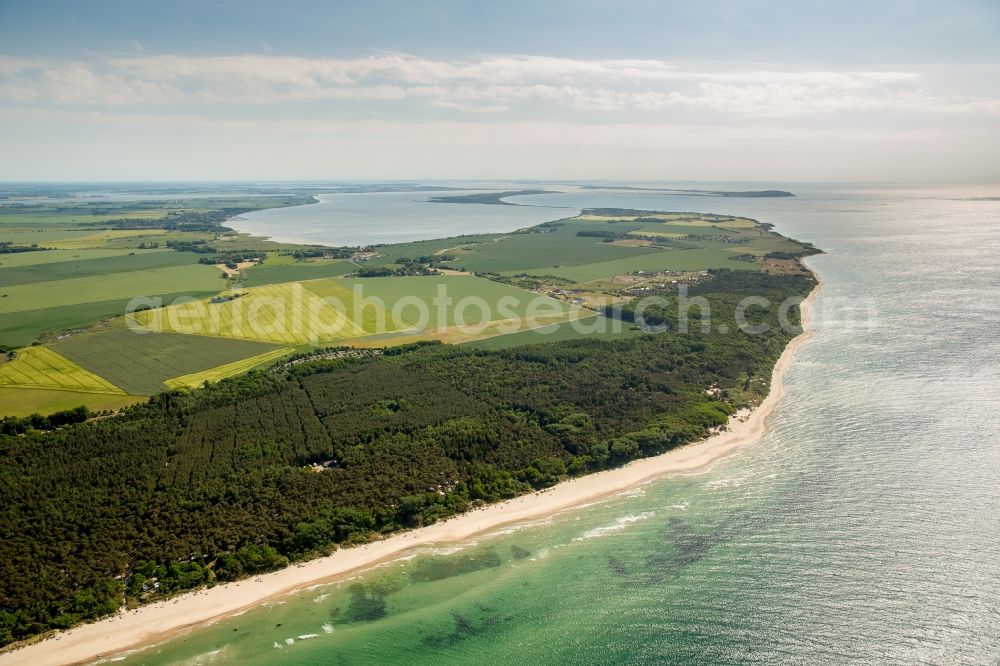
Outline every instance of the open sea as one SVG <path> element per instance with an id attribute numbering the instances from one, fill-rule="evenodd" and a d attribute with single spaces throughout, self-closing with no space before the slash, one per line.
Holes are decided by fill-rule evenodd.
<path id="1" fill-rule="evenodd" d="M 772 223 L 785 235 L 812 242 L 827 252 L 807 261 L 825 283 L 813 313 L 814 338 L 802 347 L 785 377 L 786 394 L 773 413 L 764 439 L 698 474 L 666 477 L 600 502 L 465 542 L 417 549 L 351 580 L 320 586 L 127 656 L 123 664 L 662 664 L 666 663 L 993 664 L 1000 662 L 1000 199 L 1000 187 L 890 189 L 788 186 L 799 196 L 785 199 L 737 199 L 627 191 L 572 191 L 511 199 L 564 210 L 491 206 L 462 229 L 427 223 L 428 211 L 447 206 L 446 216 L 465 216 L 466 205 L 421 203 L 427 194 L 365 195 L 394 215 L 386 218 L 365 210 L 366 237 L 435 237 L 465 231 L 501 231 L 572 214 L 580 207 L 611 206 L 740 214 Z M 309 236 L 282 227 L 281 210 L 252 215 L 256 225 L 268 220 L 273 235 L 323 242 L 352 242 L 348 214 L 324 233 L 321 217 L 310 218 Z M 422 230 L 406 229 L 408 207 Z"/>

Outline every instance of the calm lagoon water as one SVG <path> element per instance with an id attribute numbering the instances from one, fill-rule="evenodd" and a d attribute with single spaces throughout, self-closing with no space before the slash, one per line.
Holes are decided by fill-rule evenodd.
<path id="1" fill-rule="evenodd" d="M 576 210 L 554 210 L 544 203 L 520 206 L 438 203 L 428 201 L 432 197 L 470 194 L 478 191 L 443 190 L 439 191 L 349 193 L 317 195 L 318 204 L 254 211 L 226 224 L 238 231 L 257 235 L 268 236 L 279 242 L 356 246 L 450 237 L 470 233 L 509 232 L 554 219 L 576 215 Z"/>
<path id="2" fill-rule="evenodd" d="M 129 656 L 123 663 L 328 664 L 454 664 L 869 663 L 996 664 L 1000 654 L 1000 244 L 1000 202 L 962 200 L 970 196 L 998 196 L 999 189 L 899 191 L 812 189 L 793 199 L 713 199 L 595 191 L 531 197 L 548 205 L 605 205 L 745 214 L 775 224 L 782 233 L 813 242 L 829 252 L 809 260 L 826 284 L 816 305 L 815 333 L 786 374 L 786 396 L 772 415 L 765 439 L 699 474 L 662 478 L 614 498 L 464 543 L 417 550 L 352 580 L 321 586 Z"/>

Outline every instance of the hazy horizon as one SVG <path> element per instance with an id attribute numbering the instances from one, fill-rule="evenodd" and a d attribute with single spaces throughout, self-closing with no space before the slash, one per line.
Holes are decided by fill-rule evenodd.
<path id="1" fill-rule="evenodd" d="M 748 6 L 731 1 L 707 7 L 639 2 L 622 9 L 593 2 L 470 7 L 460 3 L 303 3 L 277 7 L 264 3 L 110 3 L 85 8 L 69 2 L 5 2 L 0 14 L 0 182 L 459 180 L 602 180 L 794 182 L 977 183 L 1000 182 L 1000 7 L 990 2 L 967 0 L 946 7 L 930 2 L 849 3 L 836 7 L 779 2 Z"/>

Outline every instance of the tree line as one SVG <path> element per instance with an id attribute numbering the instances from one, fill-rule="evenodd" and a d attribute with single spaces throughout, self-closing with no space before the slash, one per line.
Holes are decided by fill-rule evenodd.
<path id="1" fill-rule="evenodd" d="M 720 321 L 730 321 L 735 303 L 747 293 L 766 297 L 773 305 L 753 314 L 774 326 L 765 334 L 703 332 L 552 342 L 494 352 L 431 343 L 392 348 L 376 355 L 321 357 L 224 380 L 201 389 L 169 391 L 111 417 L 44 431 L 29 424 L 0 435 L 0 643 L 7 643 L 190 589 L 268 570 L 403 529 L 429 524 L 482 503 L 497 501 L 697 440 L 724 423 L 731 412 L 762 397 L 773 364 L 794 332 L 778 327 L 778 304 L 787 296 L 804 296 L 814 285 L 810 276 L 773 276 L 735 271 L 691 289 L 709 300 Z"/>

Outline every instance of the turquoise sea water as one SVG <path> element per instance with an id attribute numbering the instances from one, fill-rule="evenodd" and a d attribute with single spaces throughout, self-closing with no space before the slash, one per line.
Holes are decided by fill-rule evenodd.
<path id="1" fill-rule="evenodd" d="M 312 589 L 129 656 L 122 663 L 322 664 L 805 663 L 997 664 L 1000 651 L 1000 201 L 966 201 L 967 197 L 1000 195 L 997 189 L 846 190 L 814 187 L 794 199 L 697 199 L 645 194 L 590 192 L 532 197 L 550 205 L 603 205 L 738 213 L 776 224 L 779 231 L 828 250 L 809 261 L 825 284 L 815 308 L 814 338 L 801 349 L 785 377 L 786 395 L 772 415 L 764 439 L 698 474 L 667 477 L 595 504 L 463 543 L 421 548 L 355 579 Z"/>

